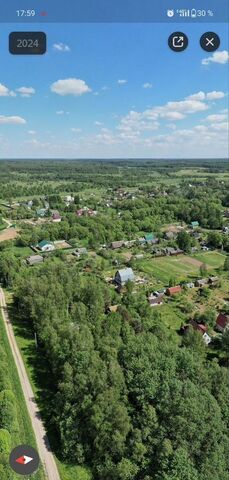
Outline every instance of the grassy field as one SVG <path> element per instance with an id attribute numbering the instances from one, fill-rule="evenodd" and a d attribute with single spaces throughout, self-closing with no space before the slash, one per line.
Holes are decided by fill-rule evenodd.
<path id="1" fill-rule="evenodd" d="M 208 265 L 214 268 L 219 268 L 223 266 L 225 261 L 225 255 L 218 252 L 213 252 L 209 251 L 211 252 L 206 252 L 197 254 L 193 257 Z"/>
<path id="2" fill-rule="evenodd" d="M 166 256 L 166 257 L 155 258 L 149 257 L 135 262 L 134 271 L 138 270 L 143 273 L 144 273 L 153 279 L 157 280 L 167 285 L 171 277 L 175 278 L 177 282 L 184 280 L 189 280 L 193 279 L 199 275 L 199 271 L 201 263 L 206 263 L 209 273 L 214 273 L 214 269 L 218 268 L 223 266 L 225 259 L 225 255 L 215 252 L 208 252 L 193 256 L 183 255 L 175 257 Z"/>
<path id="3" fill-rule="evenodd" d="M 47 364 L 39 349 L 36 350 L 34 338 L 28 330 L 27 326 L 17 317 L 12 306 L 12 296 L 9 291 L 5 292 L 12 322 L 14 327 L 14 331 L 18 346 L 22 355 L 25 366 L 40 410 L 44 421 L 49 417 L 49 412 L 51 399 L 50 395 L 51 389 L 49 382 L 51 382 L 50 378 L 47 372 Z M 81 467 L 67 464 L 56 457 L 58 469 L 62 480 L 92 480 L 92 477 L 88 469 Z M 58 447 L 56 443 L 55 431 L 47 431 L 52 448 L 56 451 Z M 41 476 L 33 479 L 36 480 L 44 480 Z"/>
<path id="4" fill-rule="evenodd" d="M 24 398 L 16 368 L 8 340 L 3 321 L 1 314 L 0 315 L 0 344 L 6 354 L 8 367 L 8 377 L 11 382 L 12 387 L 16 400 L 16 404 L 17 418 L 19 425 L 19 432 L 14 434 L 12 441 L 12 448 L 18 445 L 23 444 L 27 444 L 32 446 L 36 449 L 36 444 L 30 420 Z M 41 468 L 40 468 L 38 472 L 32 476 L 34 480 L 44 480 L 45 477 Z M 21 476 L 15 474 L 15 478 L 19 480 L 21 479 Z"/>
<path id="5" fill-rule="evenodd" d="M 17 257 L 27 257 L 34 254 L 33 250 L 29 247 L 28 246 L 22 247 L 16 246 L 12 246 L 12 251 L 15 255 Z"/>
<path id="6" fill-rule="evenodd" d="M 163 320 L 163 324 L 165 324 L 169 329 L 177 331 L 181 328 L 181 324 L 185 322 L 185 315 L 181 312 L 179 308 L 175 308 L 177 307 L 172 304 L 166 303 L 161 306 L 160 306 L 158 311 L 160 312 Z M 179 337 L 177 337 L 177 341 L 179 342 Z"/>
<path id="7" fill-rule="evenodd" d="M 177 257 L 168 257 L 154 258 L 144 259 L 136 263 L 138 269 L 143 272 L 153 277 L 161 282 L 166 285 L 168 284 L 170 278 L 173 277 L 178 281 L 180 281 L 198 275 L 198 268 L 193 265 L 187 264 L 185 256 L 181 256 Z"/>

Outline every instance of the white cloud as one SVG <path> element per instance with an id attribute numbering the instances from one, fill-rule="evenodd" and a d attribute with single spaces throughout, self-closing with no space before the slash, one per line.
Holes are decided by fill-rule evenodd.
<path id="1" fill-rule="evenodd" d="M 28 133 L 28 134 L 33 135 L 37 134 L 35 133 L 37 132 L 33 130 L 29 130 Z"/>
<path id="2" fill-rule="evenodd" d="M 208 100 L 215 100 L 220 99 L 225 97 L 225 94 L 223 92 L 219 91 L 213 91 L 206 94 L 207 101 Z"/>
<path id="3" fill-rule="evenodd" d="M 103 123 L 99 121 L 95 121 L 94 124 L 94 125 L 98 126 L 102 126 L 103 124 Z"/>
<path id="4" fill-rule="evenodd" d="M 17 95 L 14 92 L 9 90 L 8 87 L 7 87 L 0 83 L 0 96 L 10 96 L 14 97 Z"/>
<path id="5" fill-rule="evenodd" d="M 228 122 L 220 122 L 218 123 L 214 123 L 209 126 L 214 130 L 221 131 L 223 131 L 228 132 L 229 126 Z"/>
<path id="6" fill-rule="evenodd" d="M 174 124 L 167 124 L 166 127 L 172 130 L 176 130 L 176 125 Z"/>
<path id="7" fill-rule="evenodd" d="M 185 98 L 191 100 L 203 101 L 205 98 L 205 93 L 202 91 L 199 92 L 191 95 L 190 95 L 187 97 Z"/>
<path id="8" fill-rule="evenodd" d="M 55 114 L 60 115 L 64 115 L 64 114 L 68 115 L 70 113 L 68 111 L 60 110 L 55 112 L 57 113 Z"/>
<path id="9" fill-rule="evenodd" d="M 109 87 L 105 85 L 105 87 L 104 85 L 101 89 L 102 91 L 106 91 L 110 90 L 110 87 Z"/>
<path id="10" fill-rule="evenodd" d="M 162 118 L 181 119 L 185 118 L 186 114 L 192 114 L 206 110 L 209 108 L 207 104 L 201 101 L 196 100 L 192 100 L 187 97 L 185 100 L 179 101 L 171 101 L 166 104 L 162 106 L 152 107 L 154 108 L 145 110 L 142 114 L 143 116 L 149 119 L 156 119 L 160 117 Z"/>
<path id="11" fill-rule="evenodd" d="M 14 124 L 16 125 L 21 124 L 25 124 L 26 122 L 27 121 L 23 118 L 19 116 L 8 116 L 0 115 L 0 124 Z"/>
<path id="12" fill-rule="evenodd" d="M 15 90 L 20 94 L 21 97 L 31 97 L 34 93 L 35 95 L 35 89 L 32 87 L 21 87 Z"/>
<path id="13" fill-rule="evenodd" d="M 228 116 L 225 114 L 213 114 L 206 117 L 206 119 L 207 121 L 212 122 L 221 122 L 227 120 Z"/>
<path id="14" fill-rule="evenodd" d="M 202 65 L 209 65 L 210 63 L 214 63 L 225 64 L 228 62 L 229 58 L 229 52 L 225 50 L 224 51 L 220 51 L 214 52 L 212 56 L 202 59 Z"/>
<path id="15" fill-rule="evenodd" d="M 164 118 L 166 118 L 170 120 L 181 120 L 185 118 L 185 115 L 182 113 L 175 111 L 168 112 L 170 111 L 163 113 L 161 113 L 161 117 Z"/>
<path id="16" fill-rule="evenodd" d="M 127 83 L 127 80 L 125 79 L 120 79 L 116 82 L 120 85 L 122 85 Z"/>
<path id="17" fill-rule="evenodd" d="M 83 131 L 81 130 L 83 129 L 79 128 L 72 127 L 71 130 L 72 132 L 76 133 L 80 133 Z"/>
<path id="18" fill-rule="evenodd" d="M 141 86 L 145 89 L 151 89 L 153 85 L 151 83 L 147 82 L 145 83 Z"/>
<path id="19" fill-rule="evenodd" d="M 53 49 L 57 51 L 64 52 L 68 52 L 70 51 L 70 47 L 67 45 L 63 43 L 56 43 L 53 45 Z"/>
<path id="20" fill-rule="evenodd" d="M 63 96 L 70 95 L 79 96 L 85 93 L 91 92 L 91 90 L 84 80 L 79 79 L 75 78 L 69 78 L 67 79 L 61 79 L 55 82 L 51 85 L 51 91 L 59 95 Z"/>
<path id="21" fill-rule="evenodd" d="M 202 92 L 204 91 L 200 91 L 200 92 L 189 95 L 185 100 L 201 101 L 202 102 L 205 100 L 215 100 L 219 99 L 224 98 L 225 95 L 224 92 L 218 91 L 214 91 L 207 93 Z"/>

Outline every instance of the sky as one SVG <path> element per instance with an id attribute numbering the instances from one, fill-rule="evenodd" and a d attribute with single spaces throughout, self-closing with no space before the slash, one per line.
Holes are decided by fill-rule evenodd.
<path id="1" fill-rule="evenodd" d="M 8 36 L 11 31 L 18 30 L 14 25 L 1 25 L 0 40 L 1 49 L 0 88 L 0 158 L 204 158 L 208 157 L 219 158 L 228 157 L 228 36 L 226 24 L 169 25 L 165 24 L 56 24 L 34 25 L 29 30 L 45 31 L 48 39 L 47 54 L 40 56 L 14 56 L 8 52 Z M 206 31 L 215 31 L 220 37 L 222 43 L 216 52 L 208 53 L 201 49 L 199 42 L 200 36 Z M 170 34 L 177 30 L 185 32 L 189 39 L 189 46 L 185 51 L 177 53 L 169 49 L 167 41 Z M 21 31 L 28 30 L 28 25 L 20 25 Z"/>

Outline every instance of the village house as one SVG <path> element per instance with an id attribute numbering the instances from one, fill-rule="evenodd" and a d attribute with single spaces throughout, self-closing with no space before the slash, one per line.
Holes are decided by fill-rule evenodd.
<path id="1" fill-rule="evenodd" d="M 176 256 L 182 254 L 183 254 L 183 250 L 179 249 L 180 248 L 167 247 L 166 246 L 165 251 L 167 255 Z"/>
<path id="2" fill-rule="evenodd" d="M 182 289 L 181 291 L 181 287 L 180 285 L 176 285 L 178 286 L 168 287 L 166 290 L 166 295 L 171 296 L 175 295 L 176 294 L 181 293 Z"/>
<path id="3" fill-rule="evenodd" d="M 213 276 L 209 277 L 208 281 L 211 286 L 217 286 L 219 283 L 219 277 L 217 276 Z"/>
<path id="4" fill-rule="evenodd" d="M 144 245 L 146 242 L 145 237 L 140 237 L 138 238 L 138 242 L 140 245 Z"/>
<path id="5" fill-rule="evenodd" d="M 166 294 L 166 289 L 164 288 L 160 289 L 159 289 L 153 292 L 153 295 L 158 297 L 163 296 L 164 296 L 165 292 Z"/>
<path id="6" fill-rule="evenodd" d="M 163 303 L 163 295 L 157 296 L 151 294 L 148 298 L 148 300 L 150 307 L 154 307 L 160 305 L 164 304 Z"/>
<path id="7" fill-rule="evenodd" d="M 224 333 L 225 330 L 229 328 L 229 314 L 221 313 L 218 314 L 216 321 L 216 329 L 222 333 Z"/>
<path id="8" fill-rule="evenodd" d="M 193 229 L 199 227 L 199 222 L 197 221 L 192 221 L 190 225 L 191 228 Z"/>
<path id="9" fill-rule="evenodd" d="M 167 231 L 166 233 L 165 231 L 164 238 L 167 240 L 172 240 L 176 237 L 176 233 L 172 231 Z"/>
<path id="10" fill-rule="evenodd" d="M 78 248 L 72 253 L 73 255 L 78 257 L 78 258 L 83 255 L 87 255 L 87 248 L 85 247 L 82 247 Z"/>
<path id="11" fill-rule="evenodd" d="M 201 233 L 197 231 L 192 231 L 191 234 L 192 237 L 196 239 L 200 239 L 201 237 Z"/>
<path id="12" fill-rule="evenodd" d="M 149 233 L 145 235 L 144 238 L 146 243 L 149 244 L 154 244 L 158 243 L 158 240 L 153 233 Z"/>
<path id="13" fill-rule="evenodd" d="M 39 264 L 43 262 L 44 260 L 44 258 L 40 255 L 33 255 L 29 257 L 26 260 L 27 264 L 31 266 Z"/>
<path id="14" fill-rule="evenodd" d="M 200 279 L 195 281 L 195 286 L 198 287 L 202 287 L 208 284 L 208 279 L 206 278 L 202 279 Z"/>
<path id="15" fill-rule="evenodd" d="M 135 280 L 135 276 L 133 271 L 132 268 L 125 268 L 127 269 L 122 269 L 117 271 L 114 278 L 114 283 L 119 286 L 123 286 L 124 285 L 129 281 L 133 281 Z"/>
<path id="16" fill-rule="evenodd" d="M 55 250 L 55 247 L 53 243 L 49 241 L 43 240 L 39 242 L 37 247 L 39 247 L 37 248 L 43 252 L 49 252 Z"/>
<path id="17" fill-rule="evenodd" d="M 142 254 L 136 254 L 134 258 L 135 260 L 139 260 L 144 258 L 144 255 Z"/>
<path id="18" fill-rule="evenodd" d="M 161 249 L 156 248 L 152 249 L 152 253 L 153 255 L 158 257 L 163 256 L 167 255 L 166 254 L 165 249 Z"/>
<path id="19" fill-rule="evenodd" d="M 118 249 L 124 246 L 124 241 L 115 241 L 111 243 L 111 247 L 113 250 Z"/>
<path id="20" fill-rule="evenodd" d="M 58 223 L 61 222 L 61 217 L 59 213 L 60 212 L 55 211 L 57 212 L 53 212 L 52 216 L 52 220 L 54 223 Z"/>
<path id="21" fill-rule="evenodd" d="M 195 286 L 193 282 L 186 282 L 188 283 L 184 283 L 184 287 L 185 286 L 190 289 L 193 288 L 195 287 L 193 286 Z"/>
<path id="22" fill-rule="evenodd" d="M 135 240 L 132 240 L 128 241 L 124 241 L 124 246 L 128 248 L 130 248 L 134 246 L 135 244 Z"/>
<path id="23" fill-rule="evenodd" d="M 211 337 L 207 334 L 207 329 L 206 325 L 197 323 L 193 318 L 191 321 L 190 319 L 190 325 L 192 326 L 194 330 L 199 332 L 202 336 L 204 342 L 207 346 L 211 341 Z"/>
<path id="24" fill-rule="evenodd" d="M 111 306 L 107 306 L 106 311 L 106 313 L 116 313 L 118 309 L 119 305 L 109 305 Z"/>
<path id="25" fill-rule="evenodd" d="M 74 197 L 70 195 L 68 195 L 64 197 L 64 201 L 66 204 L 66 206 L 68 206 L 72 203 L 74 202 Z"/>
<path id="26" fill-rule="evenodd" d="M 83 207 L 83 208 L 77 210 L 76 213 L 77 217 L 86 216 L 92 217 L 97 215 L 98 212 L 92 209 L 87 207 Z"/>

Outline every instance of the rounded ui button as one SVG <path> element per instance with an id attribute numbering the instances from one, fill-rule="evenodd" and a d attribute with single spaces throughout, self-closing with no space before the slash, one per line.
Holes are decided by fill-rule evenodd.
<path id="1" fill-rule="evenodd" d="M 40 461 L 39 456 L 37 452 L 33 447 L 25 445 L 21 445 L 16 447 L 11 451 L 9 459 L 9 463 L 12 470 L 18 474 L 23 475 L 30 475 L 37 471 Z"/>

